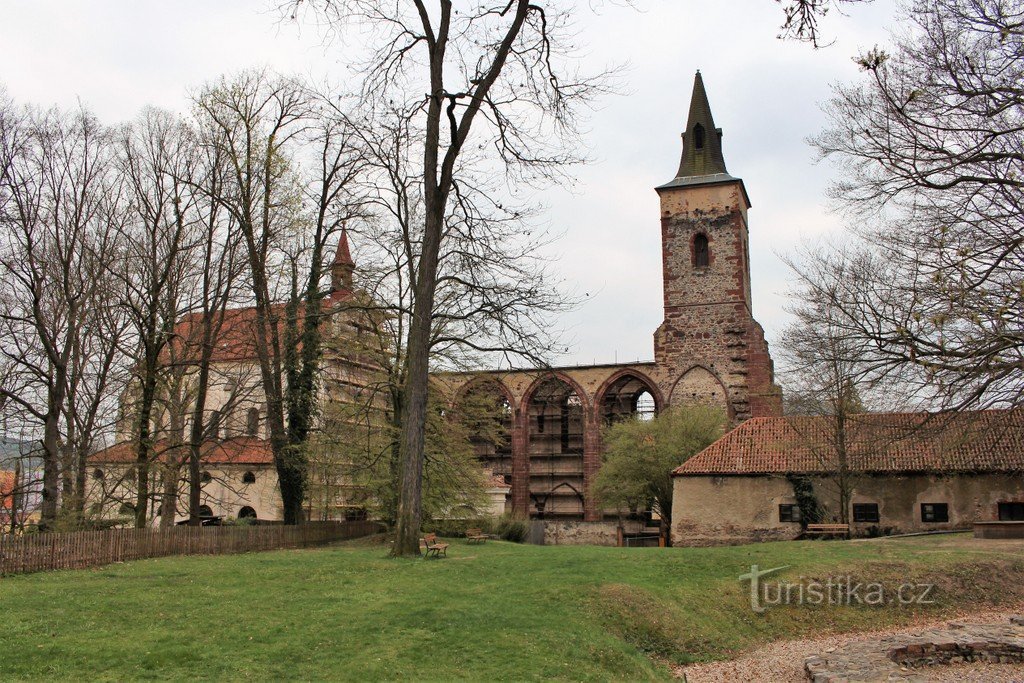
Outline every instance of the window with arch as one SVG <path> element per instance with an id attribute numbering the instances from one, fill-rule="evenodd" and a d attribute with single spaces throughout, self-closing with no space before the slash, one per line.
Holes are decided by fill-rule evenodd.
<path id="1" fill-rule="evenodd" d="M 247 410 L 247 419 L 246 432 L 248 436 L 257 436 L 260 419 L 260 409 L 254 407 Z"/>
<path id="2" fill-rule="evenodd" d="M 205 518 L 214 517 L 213 512 L 211 507 L 207 505 L 201 505 L 198 510 L 199 517 L 207 517 Z"/>
<path id="3" fill-rule="evenodd" d="M 705 143 L 705 128 L 699 123 L 695 125 L 693 132 L 694 145 L 696 150 L 703 150 Z"/>
<path id="4" fill-rule="evenodd" d="M 250 471 L 247 471 L 243 474 L 242 481 L 243 484 L 254 484 L 256 481 L 256 476 L 254 472 Z"/>
<path id="5" fill-rule="evenodd" d="M 98 469 L 94 469 L 92 475 L 95 480 L 102 480 L 105 478 L 105 474 L 102 469 L 96 468 Z"/>
<path id="6" fill-rule="evenodd" d="M 238 519 L 257 519 L 257 514 L 254 508 L 250 506 L 244 506 L 239 510 L 238 515 Z"/>
<path id="7" fill-rule="evenodd" d="M 707 236 L 701 233 L 694 236 L 693 251 L 693 256 L 694 266 L 699 267 L 705 267 L 709 265 L 710 258 L 709 251 L 709 241 Z"/>
<path id="8" fill-rule="evenodd" d="M 216 440 L 220 438 L 220 433 L 221 411 L 215 410 L 210 413 L 207 429 L 208 438 Z"/>
<path id="9" fill-rule="evenodd" d="M 211 474 L 207 471 L 203 471 L 201 474 L 201 479 L 202 483 L 209 483 L 213 478 Z"/>

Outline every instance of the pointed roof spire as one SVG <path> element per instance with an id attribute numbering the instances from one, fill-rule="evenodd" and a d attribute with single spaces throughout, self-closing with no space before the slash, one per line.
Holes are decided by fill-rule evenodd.
<path id="1" fill-rule="evenodd" d="M 343 226 L 338 244 L 334 261 L 334 265 L 340 265 L 355 266 L 354 262 L 351 256 L 349 246 L 347 234 L 347 228 Z"/>
<path id="2" fill-rule="evenodd" d="M 702 76 L 699 70 L 695 74 L 685 133 L 682 134 L 683 148 L 679 168 L 674 179 L 654 189 L 661 190 L 690 186 L 705 185 L 740 181 L 727 172 L 722 151 L 722 130 L 715 126 Z M 750 203 L 743 188 L 744 198 L 749 208 Z"/>
<path id="3" fill-rule="evenodd" d="M 351 292 L 353 285 L 353 275 L 355 268 L 355 264 L 350 252 L 346 227 L 343 226 L 338 244 L 334 261 L 331 266 L 331 293 Z"/>
<path id="4" fill-rule="evenodd" d="M 686 129 L 683 135 L 683 152 L 677 177 L 688 177 L 710 175 L 727 172 L 722 152 L 721 141 L 722 131 L 715 126 L 700 70 L 695 75 Z"/>

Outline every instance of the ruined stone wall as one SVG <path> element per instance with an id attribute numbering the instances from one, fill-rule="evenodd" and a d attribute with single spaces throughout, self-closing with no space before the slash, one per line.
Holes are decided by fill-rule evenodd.
<path id="1" fill-rule="evenodd" d="M 774 384 L 772 363 L 761 326 L 752 318 L 747 225 L 746 200 L 741 180 L 712 185 L 661 189 L 665 320 L 655 334 L 655 360 L 663 375 L 662 382 L 671 404 L 681 404 L 697 400 L 724 407 L 735 424 L 753 416 L 781 415 L 781 394 Z M 694 241 L 699 234 L 708 237 L 709 259 L 707 266 L 695 264 Z M 694 367 L 706 371 L 697 382 L 692 381 Z M 719 390 L 711 378 L 722 386 Z"/>
<path id="2" fill-rule="evenodd" d="M 584 522 L 567 520 L 544 520 L 544 545 L 588 545 L 617 546 L 619 522 L 613 521 Z M 622 525 L 625 534 L 634 534 L 642 531 L 642 525 L 635 521 L 624 521 Z"/>

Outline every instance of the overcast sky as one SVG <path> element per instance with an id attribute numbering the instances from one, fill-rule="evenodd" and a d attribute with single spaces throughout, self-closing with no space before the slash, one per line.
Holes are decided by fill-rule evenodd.
<path id="1" fill-rule="evenodd" d="M 675 175 L 694 71 L 702 70 L 716 124 L 724 130 L 723 147 L 729 172 L 744 179 L 753 205 L 749 217 L 755 315 L 773 341 L 785 322 L 784 308 L 788 274 L 779 258 L 804 240 L 843 228 L 828 211 L 824 191 L 833 169 L 816 161 L 805 139 L 825 125 L 818 105 L 828 97 L 830 84 L 859 78 L 851 58 L 860 50 L 886 44 L 896 8 L 893 0 L 880 0 L 827 17 L 822 30 L 835 43 L 823 50 L 775 39 L 783 12 L 774 0 L 637 0 L 638 9 L 607 6 L 597 16 L 581 15 L 580 25 L 590 67 L 625 62 L 624 95 L 606 97 L 586 124 L 586 139 L 594 162 L 578 170 L 576 190 L 550 190 L 543 195 L 551 225 L 565 234 L 557 246 L 562 277 L 587 299 L 579 309 L 561 320 L 574 347 L 558 364 L 622 361 L 653 358 L 652 334 L 662 318 L 659 216 L 655 187 Z M 313 29 L 279 25 L 263 0 L 138 0 L 9 2 L 4 3 L 0 32 L 0 82 L 19 103 L 73 106 L 79 99 L 108 124 L 130 119 L 146 104 L 184 112 L 189 91 L 222 74 L 257 65 L 317 77 L 340 74 L 337 46 L 326 45 Z"/>

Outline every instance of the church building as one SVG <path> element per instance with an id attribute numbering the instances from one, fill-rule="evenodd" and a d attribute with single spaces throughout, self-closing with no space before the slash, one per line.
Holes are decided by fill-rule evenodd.
<path id="1" fill-rule="evenodd" d="M 781 413 L 781 392 L 774 383 L 772 362 L 762 328 L 753 317 L 748 239 L 750 202 L 743 180 L 728 173 L 723 152 L 723 133 L 715 124 L 700 72 L 695 76 L 678 169 L 670 180 L 654 189 L 660 197 L 664 320 L 653 335 L 653 360 L 648 362 L 434 374 L 433 383 L 446 394 L 454 411 L 471 394 L 500 406 L 507 438 L 498 443 L 477 440 L 474 444 L 482 465 L 490 473 L 492 513 L 508 512 L 544 521 L 546 542 L 615 542 L 619 516 L 603 510 L 589 491 L 601 463 L 601 431 L 612 420 L 631 415 L 650 416 L 669 406 L 698 403 L 720 407 L 732 425 Z M 267 498 L 276 492 L 276 474 L 268 450 L 259 443 L 266 438 L 255 353 L 245 321 L 253 309 L 236 309 L 218 346 L 215 371 L 225 379 L 211 394 L 209 406 L 220 429 L 210 450 L 219 460 L 208 464 L 211 492 L 222 478 L 230 495 L 204 497 L 214 515 L 279 519 L 280 501 Z M 374 369 L 357 357 L 327 352 L 323 362 L 323 402 L 356 397 Z M 332 269 L 331 335 L 357 334 L 356 320 L 346 311 L 345 302 L 351 299 L 353 263 L 344 234 Z M 131 464 L 131 449 L 121 444 L 93 456 L 96 495 L 111 505 L 119 502 L 115 493 L 130 479 L 121 472 Z M 634 520 L 627 532 L 641 533 L 644 522 Z"/>

